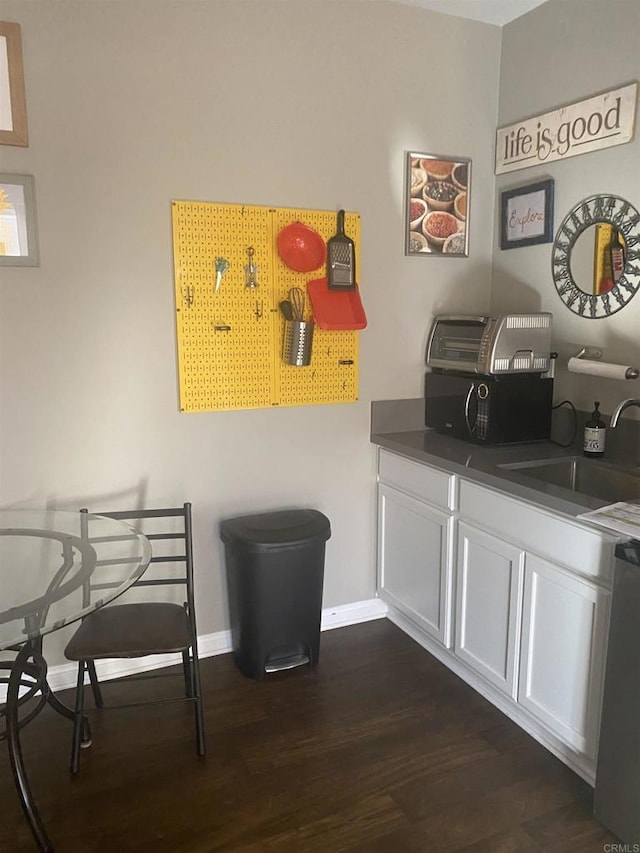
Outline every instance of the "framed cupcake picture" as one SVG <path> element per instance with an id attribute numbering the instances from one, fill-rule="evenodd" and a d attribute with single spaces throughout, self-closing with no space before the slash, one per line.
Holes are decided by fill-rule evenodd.
<path id="1" fill-rule="evenodd" d="M 407 152 L 406 157 L 405 192 L 405 255 L 456 257 L 468 257 L 468 221 L 471 162 L 469 158 Z"/>

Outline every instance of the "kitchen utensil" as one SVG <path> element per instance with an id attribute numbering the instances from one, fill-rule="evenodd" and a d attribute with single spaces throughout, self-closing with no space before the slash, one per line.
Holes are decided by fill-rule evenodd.
<path id="1" fill-rule="evenodd" d="M 252 246 L 247 246 L 246 251 L 248 262 L 245 266 L 245 287 L 251 289 L 258 287 L 257 275 L 258 267 L 253 262 L 255 251 Z"/>
<path id="2" fill-rule="evenodd" d="M 294 319 L 293 306 L 289 300 L 283 300 L 279 302 L 279 306 L 280 310 L 284 317 L 286 321 L 291 321 Z"/>
<path id="3" fill-rule="evenodd" d="M 328 258 L 327 265 L 328 287 L 332 290 L 353 290 L 355 286 L 355 249 L 354 242 L 346 236 L 344 229 L 344 222 L 345 210 L 339 210 L 337 217 L 337 233 L 328 240 L 327 247 Z"/>
<path id="4" fill-rule="evenodd" d="M 224 275 L 228 268 L 228 262 L 226 258 L 222 257 L 217 257 L 215 260 L 216 282 L 215 283 L 215 293 L 218 293 L 223 275 Z"/>
<path id="5" fill-rule="evenodd" d="M 315 321 L 320 328 L 326 330 L 361 330 L 366 327 L 367 321 L 357 284 L 350 290 L 329 290 L 327 277 L 308 282 L 307 287 L 312 310 Z"/>
<path id="6" fill-rule="evenodd" d="M 305 303 L 305 298 L 304 293 L 300 287 L 294 287 L 289 290 L 289 301 L 292 307 L 293 315 L 292 319 L 299 322 L 304 321 Z"/>
<path id="7" fill-rule="evenodd" d="M 278 253 L 282 261 L 291 269 L 298 272 L 310 272 L 319 268 L 324 264 L 326 257 L 326 246 L 323 238 L 317 231 L 301 222 L 297 221 L 286 226 L 280 231 L 276 240 Z"/>

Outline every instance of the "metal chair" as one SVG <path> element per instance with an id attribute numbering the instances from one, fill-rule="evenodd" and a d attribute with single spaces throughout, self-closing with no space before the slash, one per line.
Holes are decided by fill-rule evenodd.
<path id="1" fill-rule="evenodd" d="M 185 696 L 152 701 L 189 701 L 194 703 L 197 751 L 202 756 L 206 753 L 194 600 L 191 504 L 187 503 L 179 508 L 109 512 L 99 514 L 131 523 L 150 540 L 153 552 L 148 571 L 134 585 L 132 589 L 180 584 L 186 586 L 186 600 L 183 605 L 162 601 L 148 601 L 106 606 L 94 611 L 85 618 L 65 649 L 66 659 L 78 662 L 75 709 L 71 762 L 71 773 L 78 773 L 83 721 L 86 713 L 84 705 L 85 672 L 88 673 L 96 708 L 103 709 L 133 707 L 150 704 L 148 700 L 105 707 L 95 665 L 95 660 L 132 658 L 181 652 L 185 685 Z M 170 577 L 148 577 L 154 564 L 179 564 L 183 570 L 177 576 L 169 571 Z M 108 578 L 102 578 L 99 570 L 86 582 L 85 596 L 94 596 L 98 590 L 109 586 Z M 91 514 L 86 514 L 87 539 L 99 550 L 99 540 L 90 537 Z M 155 675 L 127 676 L 126 683 L 140 678 L 159 677 Z"/>

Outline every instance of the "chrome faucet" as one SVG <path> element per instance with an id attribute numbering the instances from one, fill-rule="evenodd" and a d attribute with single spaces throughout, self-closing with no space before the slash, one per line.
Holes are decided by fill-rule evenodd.
<path id="1" fill-rule="evenodd" d="M 622 413 L 626 409 L 632 407 L 640 407 L 640 399 L 634 398 L 630 398 L 621 402 L 615 409 L 612 414 L 610 422 L 610 428 L 615 428 Z"/>

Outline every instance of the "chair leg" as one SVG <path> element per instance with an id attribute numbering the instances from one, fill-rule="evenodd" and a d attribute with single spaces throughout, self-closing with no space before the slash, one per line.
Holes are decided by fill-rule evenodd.
<path id="1" fill-rule="evenodd" d="M 204 756 L 206 752 L 203 705 L 202 700 L 198 653 L 197 652 L 197 646 L 194 642 L 191 651 L 192 672 L 193 676 L 193 695 L 195 707 L 196 732 L 197 742 L 197 749 L 198 755 Z"/>
<path id="2" fill-rule="evenodd" d="M 79 770 L 79 759 L 84 717 L 83 713 L 84 703 L 84 684 L 85 662 L 79 660 L 78 667 L 73 728 L 72 741 L 72 749 L 70 770 L 72 774 L 77 774 Z"/>
<path id="3" fill-rule="evenodd" d="M 94 699 L 95 706 L 102 709 L 104 705 L 99 682 L 96 670 L 94 660 L 88 660 L 86 663 Z"/>
<path id="4" fill-rule="evenodd" d="M 193 686 L 192 669 L 190 658 L 189 650 L 187 649 L 182 652 L 183 669 L 185 685 L 185 696 L 188 698 L 193 698 L 194 694 Z"/>

